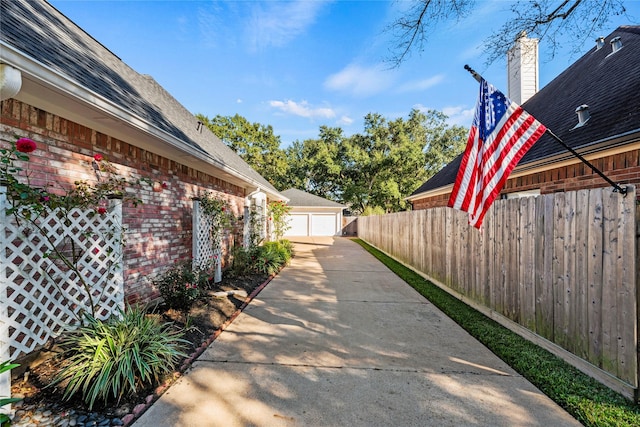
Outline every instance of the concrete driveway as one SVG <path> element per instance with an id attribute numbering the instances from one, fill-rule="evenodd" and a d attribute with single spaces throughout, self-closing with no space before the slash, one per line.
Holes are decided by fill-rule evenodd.
<path id="1" fill-rule="evenodd" d="M 134 423 L 135 427 L 183 426 L 543 426 L 580 426 L 578 422 L 431 304 L 357 244 L 345 238 L 308 238 L 296 240 L 296 258 L 249 305 L 245 310 L 196 361 L 186 375 L 175 384 Z"/>

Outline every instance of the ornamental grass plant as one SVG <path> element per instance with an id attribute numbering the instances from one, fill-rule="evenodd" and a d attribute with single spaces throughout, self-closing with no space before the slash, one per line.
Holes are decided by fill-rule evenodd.
<path id="1" fill-rule="evenodd" d="M 181 349 L 188 343 L 181 338 L 181 333 L 173 329 L 170 323 L 161 323 L 156 319 L 147 315 L 141 308 L 130 308 L 104 322 L 86 314 L 87 320 L 83 326 L 65 335 L 60 343 L 65 361 L 61 369 L 50 386 L 61 385 L 64 390 L 63 399 L 68 400 L 79 394 L 90 410 L 98 401 L 107 404 L 133 394 L 145 387 L 158 383 L 163 376 L 174 371 L 179 360 L 187 355 Z"/>
<path id="2" fill-rule="evenodd" d="M 281 241 L 273 241 L 271 242 L 267 242 L 255 249 L 255 252 L 252 258 L 255 263 L 254 267 L 257 272 L 264 273 L 271 275 L 276 273 L 285 265 L 289 262 L 292 256 L 292 252 L 289 246 Z"/>

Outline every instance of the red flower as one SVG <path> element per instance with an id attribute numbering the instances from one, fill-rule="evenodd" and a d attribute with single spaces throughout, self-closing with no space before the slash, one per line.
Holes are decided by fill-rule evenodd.
<path id="1" fill-rule="evenodd" d="M 97 213 L 101 215 L 105 214 L 107 211 L 108 210 L 104 207 L 98 207 L 97 209 Z"/>
<path id="2" fill-rule="evenodd" d="M 16 143 L 16 147 L 17 151 L 24 153 L 28 153 L 32 152 L 36 150 L 37 146 L 35 142 L 27 138 L 19 138 Z"/>
<path id="3" fill-rule="evenodd" d="M 168 188 L 168 184 L 166 182 L 162 182 L 161 186 L 162 186 L 163 189 L 167 189 Z"/>
<path id="4" fill-rule="evenodd" d="M 222 206 L 221 211 L 224 212 L 225 210 L 224 206 L 223 208 Z"/>
<path id="5" fill-rule="evenodd" d="M 103 160 L 103 156 L 100 154 L 95 154 L 93 157 L 96 162 L 99 162 Z"/>

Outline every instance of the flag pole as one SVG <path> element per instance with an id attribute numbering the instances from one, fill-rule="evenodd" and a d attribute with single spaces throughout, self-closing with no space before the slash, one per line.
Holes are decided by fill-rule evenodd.
<path id="1" fill-rule="evenodd" d="M 547 128 L 545 132 L 549 134 L 550 136 L 581 161 L 613 187 L 614 187 L 614 191 L 620 192 L 621 194 L 626 195 L 627 193 L 627 189 L 622 187 L 618 184 L 614 182 L 596 167 L 562 140 L 550 130 Z M 479 83 L 484 78 L 480 75 L 468 65 L 463 66 Z"/>

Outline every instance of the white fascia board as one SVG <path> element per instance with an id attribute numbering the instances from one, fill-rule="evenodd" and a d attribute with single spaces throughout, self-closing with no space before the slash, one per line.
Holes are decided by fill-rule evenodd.
<path id="1" fill-rule="evenodd" d="M 245 187 L 256 187 L 261 185 L 249 177 L 213 158 L 205 152 L 197 149 L 167 133 L 140 117 L 131 113 L 98 94 L 80 85 L 54 70 L 23 54 L 11 46 L 0 41 L 0 61 L 19 69 L 22 73 L 23 85 L 29 81 L 36 83 L 76 102 L 83 104 L 87 109 L 96 111 L 113 120 L 115 124 L 124 124 L 154 139 L 167 145 L 171 150 L 181 152 L 181 156 L 175 156 L 174 160 L 184 161 L 185 157 L 191 157 L 197 160 L 196 165 L 200 165 L 200 169 L 206 172 L 202 163 L 213 167 L 246 183 Z M 15 98 L 21 100 L 25 99 L 32 105 L 37 106 L 37 103 L 33 104 L 34 98 L 22 97 L 20 92 Z M 280 194 L 265 189 L 266 192 L 276 198 L 284 198 Z M 113 128 L 106 122 L 102 127 Z M 113 135 L 113 131 L 104 133 Z"/>
<path id="2" fill-rule="evenodd" d="M 444 186 L 420 193 L 404 198 L 404 200 L 408 201 L 412 201 L 429 197 L 437 196 L 451 192 L 453 188 L 453 184 L 449 184 Z"/>

